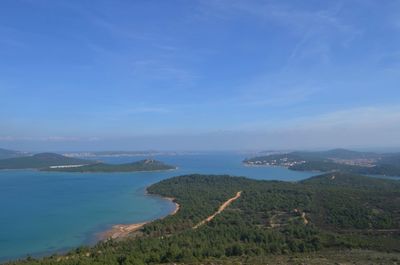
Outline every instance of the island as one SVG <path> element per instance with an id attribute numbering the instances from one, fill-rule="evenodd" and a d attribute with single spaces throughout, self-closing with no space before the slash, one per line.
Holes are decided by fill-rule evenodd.
<path id="1" fill-rule="evenodd" d="M 80 166 L 92 164 L 97 163 L 96 161 L 87 160 L 69 157 L 54 153 L 39 153 L 39 154 L 3 159 L 0 160 L 0 169 L 42 169 L 51 167 L 56 166 Z"/>
<path id="2" fill-rule="evenodd" d="M 400 260 L 400 182 L 338 172 L 332 172 L 297 182 L 271 181 L 254 180 L 243 177 L 233 177 L 225 175 L 187 175 L 175 177 L 161 181 L 147 188 L 147 193 L 172 198 L 181 207 L 173 215 L 148 223 L 130 225 L 131 229 L 122 229 L 122 237 L 111 237 L 98 243 L 94 246 L 83 246 L 64 254 L 56 254 L 42 258 L 33 258 L 7 263 L 11 265 L 44 265 L 59 264 L 66 265 L 85 264 L 89 265 L 122 264 L 311 264 L 394 264 Z"/>
<path id="3" fill-rule="evenodd" d="M 400 176 L 400 153 L 387 153 L 381 154 L 369 152 L 360 152 L 343 149 L 333 149 L 333 150 L 313 152 L 296 151 L 287 153 L 278 153 L 259 156 L 243 160 L 243 164 L 250 166 L 277 166 L 286 167 L 292 170 L 303 171 L 315 171 L 326 172 L 337 171 L 357 174 L 374 175 Z"/>
<path id="4" fill-rule="evenodd" d="M 134 172 L 141 171 L 139 172 L 148 171 L 158 171 L 173 170 L 177 167 L 170 165 L 166 164 L 160 161 L 152 159 L 145 159 L 131 163 L 117 164 L 96 163 L 92 164 L 79 166 L 53 166 L 41 169 L 41 170 L 46 171 L 51 171 L 74 172 L 83 172 L 81 173 L 88 172 Z"/>
<path id="5" fill-rule="evenodd" d="M 170 170 L 177 169 L 175 167 L 153 159 L 146 159 L 130 163 L 120 164 L 109 164 L 97 161 L 70 157 L 54 153 L 41 153 L 27 156 L 4 159 L 0 159 L 0 169 L 35 169 L 43 171 L 77 172 L 124 172 L 147 171 L 153 171 Z"/>

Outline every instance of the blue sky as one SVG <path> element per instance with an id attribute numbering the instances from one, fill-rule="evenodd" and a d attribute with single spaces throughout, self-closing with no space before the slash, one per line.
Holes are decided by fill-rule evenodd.
<path id="1" fill-rule="evenodd" d="M 400 2 L 395 0 L 297 1 L 237 1 L 233 0 L 205 1 L 105 1 L 2 0 L 0 6 L 0 146 L 25 150 L 74 150 L 201 149 L 252 149 L 354 147 L 400 147 L 400 17 Z"/>

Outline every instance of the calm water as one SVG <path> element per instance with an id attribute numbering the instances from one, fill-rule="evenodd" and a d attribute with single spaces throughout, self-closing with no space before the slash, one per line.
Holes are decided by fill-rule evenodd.
<path id="1" fill-rule="evenodd" d="M 314 173 L 290 171 L 284 168 L 252 167 L 245 167 L 240 163 L 246 156 L 235 154 L 216 154 L 163 156 L 155 158 L 180 167 L 177 171 L 165 172 L 123 173 L 66 173 L 42 172 L 26 170 L 8 171 L 0 171 L 0 261 L 20 257 L 24 257 L 29 254 L 34 256 L 68 250 L 83 244 L 92 244 L 95 240 L 97 232 L 103 231 L 115 224 L 147 221 L 167 215 L 175 207 L 172 203 L 157 197 L 145 195 L 146 186 L 172 176 L 194 173 L 213 174 L 228 174 L 238 176 L 245 176 L 255 179 L 297 181 L 316 174 Z M 99 158 L 114 164 L 139 160 L 143 157 L 119 157 L 117 158 Z"/>

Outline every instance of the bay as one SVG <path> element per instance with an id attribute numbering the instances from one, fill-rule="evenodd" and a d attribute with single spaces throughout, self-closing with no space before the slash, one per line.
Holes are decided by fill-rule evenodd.
<path id="1" fill-rule="evenodd" d="M 174 204 L 167 200 L 154 196 L 146 195 L 145 191 L 146 187 L 163 179 L 186 174 L 227 174 L 235 176 L 243 176 L 255 179 L 295 181 L 307 178 L 317 173 L 313 172 L 297 172 L 278 167 L 246 167 L 241 162 L 247 155 L 234 153 L 209 153 L 205 154 L 172 155 L 151 157 L 173 165 L 179 166 L 177 170 L 160 172 L 108 173 L 77 173 L 43 172 L 31 170 L 10 170 L 0 171 L 0 261 L 24 257 L 28 255 L 38 256 L 62 252 L 83 245 L 89 245 L 96 242 L 96 234 L 109 228 L 114 224 L 137 223 L 156 219 L 168 215 L 174 208 Z M 93 158 L 110 163 L 123 163 L 135 161 L 149 157 L 128 157 L 99 157 Z"/>

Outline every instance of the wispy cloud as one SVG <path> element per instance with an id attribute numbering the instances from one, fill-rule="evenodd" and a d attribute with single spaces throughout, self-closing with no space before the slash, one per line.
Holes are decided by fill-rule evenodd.
<path id="1" fill-rule="evenodd" d="M 22 137 L 8 136 L 7 136 L 0 136 L 0 141 L 5 142 L 10 142 L 18 140 L 22 140 L 26 138 Z M 29 139 L 31 139 L 30 137 Z"/>
<path id="2" fill-rule="evenodd" d="M 370 107 L 364 107 L 335 111 L 330 113 L 322 114 L 312 117 L 301 118 L 296 121 L 295 124 L 300 125 L 305 128 L 339 128 L 337 127 L 346 128 L 357 128 L 361 131 L 368 128 L 373 128 L 381 130 L 387 130 L 390 128 L 396 128 L 400 130 L 400 107 L 396 106 L 372 106 Z"/>
<path id="3" fill-rule="evenodd" d="M 144 41 L 154 40 L 154 37 L 151 36 L 142 32 L 138 32 L 138 31 L 132 28 L 127 27 L 127 25 L 123 25 L 115 23 L 103 16 L 97 15 L 90 13 L 86 12 L 85 14 L 88 19 L 89 23 L 90 22 L 97 27 L 101 28 L 102 29 L 112 36 L 131 40 L 146 40 Z"/>
<path id="4" fill-rule="evenodd" d="M 168 108 L 160 107 L 138 107 L 136 108 L 126 109 L 124 112 L 128 114 L 133 114 L 150 113 L 161 113 L 159 114 L 166 113 L 170 113 L 172 110 Z"/>
<path id="5" fill-rule="evenodd" d="M 358 131 L 360 135 L 372 131 L 376 133 L 377 131 L 386 132 L 400 133 L 400 107 L 396 106 L 367 106 L 355 108 L 345 109 L 322 113 L 318 113 L 311 115 L 300 116 L 295 118 L 282 119 L 279 121 L 273 120 L 273 122 L 268 119 L 260 120 L 245 124 L 237 128 L 237 130 L 262 131 L 266 131 L 270 130 L 283 132 L 286 131 L 307 131 L 311 133 L 321 133 L 329 131 L 346 131 L 351 130 Z M 376 136 L 380 135 L 379 132 Z"/>
<path id="6" fill-rule="evenodd" d="M 377 64 L 379 68 L 383 69 L 385 71 L 400 71 L 400 50 L 396 50 L 398 51 L 386 51 L 380 54 L 377 54 L 377 58 L 375 63 Z"/>
<path id="7" fill-rule="evenodd" d="M 306 102 L 321 90 L 321 87 L 314 83 L 303 80 L 301 84 L 294 82 L 277 81 L 274 77 L 266 77 L 265 79 L 261 79 L 254 83 L 244 87 L 234 100 L 236 105 L 262 107 L 287 107 Z"/>
<path id="8" fill-rule="evenodd" d="M 223 18 L 230 19 L 240 18 L 242 16 L 249 16 L 253 18 L 260 19 L 267 21 L 271 21 L 288 28 L 290 30 L 302 34 L 312 28 L 329 27 L 340 30 L 349 30 L 351 26 L 343 22 L 338 15 L 342 8 L 341 2 L 336 2 L 329 6 L 331 8 L 323 9 L 297 8 L 290 4 L 279 1 L 257 1 L 251 0 L 247 1 L 233 0 L 221 0 L 217 1 L 200 1 L 200 14 L 209 15 L 224 14 Z"/>
<path id="9" fill-rule="evenodd" d="M 298 149 L 323 148 L 346 147 L 395 147 L 400 145 L 400 140 L 398 136 L 400 133 L 400 108 L 396 106 L 378 106 L 374 107 L 364 107 L 335 111 L 296 118 L 277 121 L 266 118 L 261 121 L 244 124 L 221 131 L 215 131 L 199 137 L 208 139 L 214 142 L 216 148 L 261 149 L 281 148 Z"/>
<path id="10" fill-rule="evenodd" d="M 148 30 L 131 21 L 120 20 L 118 14 L 123 8 L 133 8 L 135 4 L 126 5 L 121 3 L 117 4 L 118 8 L 112 8 L 109 13 L 101 13 L 97 12 L 93 9 L 83 8 L 81 3 L 75 3 L 65 5 L 70 9 L 79 14 L 92 27 L 102 32 L 108 37 L 106 41 L 102 39 L 92 38 L 85 36 L 78 36 L 90 51 L 97 55 L 93 58 L 100 60 L 106 60 L 112 63 L 118 63 L 119 67 L 123 67 L 132 73 L 133 77 L 150 82 L 153 80 L 171 81 L 178 86 L 190 86 L 200 76 L 188 67 L 188 63 L 194 55 L 186 50 L 189 48 L 183 48 L 176 45 L 174 36 L 168 35 L 158 29 L 152 30 Z"/>
<path id="11" fill-rule="evenodd" d="M 362 34 L 361 30 L 343 20 L 339 15 L 343 7 L 341 2 L 333 2 L 328 9 L 316 9 L 297 8 L 281 1 L 256 1 L 220 0 L 218 1 L 200 1 L 199 17 L 226 19 L 224 20 L 237 19 L 246 16 L 252 19 L 258 19 L 267 26 L 272 22 L 290 32 L 299 38 L 298 42 L 293 49 L 289 58 L 289 62 L 298 59 L 305 59 L 311 57 L 319 56 L 322 62 L 328 62 L 331 51 L 331 45 L 335 43 L 344 46 L 348 45 L 353 39 Z"/>
<path id="12" fill-rule="evenodd" d="M 193 83 L 200 76 L 194 74 L 185 68 L 176 66 L 175 63 L 171 62 L 167 60 L 159 59 L 148 59 L 144 60 L 138 60 L 133 62 L 133 71 L 134 76 L 142 78 L 164 80 L 170 80 L 175 81 L 177 85 L 189 85 Z"/>
<path id="13" fill-rule="evenodd" d="M 233 95 L 229 99 L 224 101 L 235 105 L 250 106 L 278 107 L 295 105 L 306 102 L 315 96 L 320 91 L 326 89 L 327 83 L 323 78 L 323 71 L 329 72 L 334 65 L 333 54 L 337 53 L 338 47 L 344 49 L 364 33 L 363 31 L 342 17 L 342 11 L 347 7 L 340 1 L 329 3 L 323 8 L 317 8 L 304 5 L 297 5 L 293 2 L 271 1 L 259 1 L 219 0 L 217 1 L 200 1 L 198 12 L 199 19 L 209 19 L 224 20 L 231 24 L 231 20 L 257 22 L 258 28 L 266 28 L 266 34 L 271 32 L 271 28 L 283 29 L 285 36 L 293 41 L 279 63 L 272 68 L 260 69 L 231 91 Z"/>
<path id="14" fill-rule="evenodd" d="M 91 137 L 73 137 L 61 136 L 39 137 L 20 137 L 0 136 L 0 142 L 35 142 L 64 143 L 79 144 L 96 141 L 96 149 L 101 149 L 99 145 L 111 146 L 125 149 L 144 148 L 171 149 L 199 149 L 267 149 L 274 148 L 305 149 L 327 147 L 353 147 L 357 146 L 370 147 L 399 146 L 400 142 L 398 136 L 400 132 L 400 108 L 396 106 L 367 106 L 358 108 L 346 109 L 285 120 L 278 122 L 268 122 L 267 118 L 262 121 L 242 125 L 221 130 L 198 131 L 190 132 L 186 131 L 165 133 L 139 134 L 120 137 L 115 136 L 103 138 Z"/>
<path id="15" fill-rule="evenodd" d="M 51 136 L 47 137 L 42 137 L 37 139 L 41 141 L 58 142 L 65 142 L 78 141 L 82 139 L 78 137 L 74 137 L 58 136 Z"/>
<path id="16" fill-rule="evenodd" d="M 85 137 L 65 136 L 40 136 L 36 137 L 30 136 L 0 136 L 0 142 L 23 142 L 27 141 L 42 142 L 82 142 L 89 141 L 89 142 L 102 140 L 98 137 Z"/>

